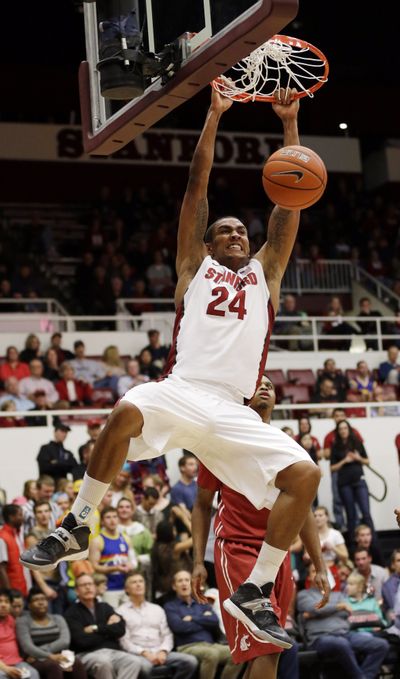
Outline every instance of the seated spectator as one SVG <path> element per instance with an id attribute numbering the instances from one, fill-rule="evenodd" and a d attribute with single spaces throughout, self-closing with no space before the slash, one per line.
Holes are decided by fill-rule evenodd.
<path id="1" fill-rule="evenodd" d="M 349 677 L 356 679 L 375 679 L 389 650 L 389 643 L 384 639 L 378 638 L 367 632 L 351 632 L 348 618 L 353 610 L 341 592 L 331 592 L 328 604 L 319 610 L 316 605 L 320 599 L 320 592 L 315 582 L 315 567 L 310 563 L 309 570 L 309 577 L 312 585 L 309 589 L 299 592 L 297 598 L 297 607 L 303 618 L 306 638 L 310 648 L 317 651 L 321 661 L 326 657 L 334 657 L 335 661 Z M 362 660 L 358 660 L 357 653 L 362 653 Z"/>
<path id="2" fill-rule="evenodd" d="M 382 585 L 383 607 L 390 620 L 394 619 L 393 613 L 396 594 L 400 591 L 400 549 L 395 549 L 392 553 L 390 563 L 390 569 L 391 575 Z"/>
<path id="3" fill-rule="evenodd" d="M 117 396 L 118 392 L 118 382 L 119 378 L 125 375 L 125 366 L 120 356 L 118 347 L 114 345 L 110 345 L 104 350 L 101 364 L 104 370 L 104 377 L 97 379 L 94 383 L 95 388 L 110 388 Z"/>
<path id="4" fill-rule="evenodd" d="M 180 479 L 171 489 L 171 505 L 178 505 L 191 513 L 197 494 L 197 484 L 196 479 L 198 471 L 198 462 L 196 456 L 184 455 L 179 459 L 178 464 L 180 475 Z"/>
<path id="5" fill-rule="evenodd" d="M 386 565 L 381 547 L 377 535 L 372 532 L 370 526 L 363 524 L 359 524 L 354 531 L 356 548 L 365 548 L 371 556 L 373 563 L 383 567 Z"/>
<path id="6" fill-rule="evenodd" d="M 25 571 L 19 560 L 20 555 L 22 551 L 21 547 L 20 532 L 23 522 L 23 512 L 21 507 L 15 504 L 5 504 L 2 508 L 2 518 L 4 523 L 0 528 L 0 587 L 6 589 L 14 588 L 20 590 L 25 597 L 27 593 L 27 583 Z"/>
<path id="7" fill-rule="evenodd" d="M 28 595 L 28 605 L 29 613 L 19 617 L 16 622 L 17 636 L 19 644 L 23 652 L 29 659 L 31 664 L 39 673 L 41 679 L 66 679 L 70 677 L 74 679 L 87 679 L 86 671 L 81 661 L 77 658 L 72 659 L 63 653 L 69 649 L 71 636 L 68 627 L 62 615 L 53 615 L 48 612 L 48 600 L 38 587 L 32 587 Z"/>
<path id="8" fill-rule="evenodd" d="M 357 573 L 353 573 L 348 577 L 347 584 L 347 596 L 345 600 L 351 607 L 354 612 L 360 611 L 366 613 L 372 614 L 371 617 L 376 619 L 376 624 L 371 620 L 371 627 L 362 626 L 362 629 L 356 627 L 356 631 L 363 632 L 371 632 L 378 631 L 382 628 L 386 627 L 386 623 L 381 609 L 376 599 L 368 595 L 366 591 L 367 587 L 365 578 L 361 575 Z M 350 615 L 349 622 L 354 625 L 358 617 Z"/>
<path id="9" fill-rule="evenodd" d="M 218 644 L 219 630 L 219 622 L 218 617 L 209 604 L 201 604 L 196 602 L 191 595 L 191 576 L 189 571 L 180 571 L 175 574 L 173 585 L 176 595 L 174 599 L 165 604 L 165 608 L 168 624 L 174 635 L 177 651 L 193 655 L 200 663 L 199 679 L 214 679 L 219 665 L 224 666 L 220 679 L 236 679 L 241 672 L 242 666 L 233 664 L 228 645 Z"/>
<path id="10" fill-rule="evenodd" d="M 150 380 L 154 380 L 161 376 L 162 370 L 157 364 L 153 363 L 151 354 L 148 349 L 142 349 L 140 353 L 138 358 L 140 367 L 140 371 L 142 375 L 148 376 Z"/>
<path id="11" fill-rule="evenodd" d="M 387 361 L 381 362 L 378 369 L 379 380 L 387 384 L 399 385 L 400 381 L 400 365 L 398 362 L 399 348 L 395 345 L 391 345 L 387 351 Z"/>
<path id="12" fill-rule="evenodd" d="M 18 351 L 15 346 L 9 346 L 6 350 L 6 354 L 5 361 L 0 366 L 0 381 L 4 383 L 11 377 L 19 380 L 30 375 L 29 366 L 28 364 L 20 361 Z"/>
<path id="13" fill-rule="evenodd" d="M 359 301 L 359 310 L 357 316 L 365 318 L 380 317 L 383 315 L 378 311 L 372 309 L 371 300 L 367 297 L 362 297 Z M 372 320 L 368 320 L 364 321 L 357 321 L 360 331 L 364 335 L 377 335 L 378 328 L 376 322 Z M 378 342 L 374 339 L 365 339 L 367 349 L 378 350 Z"/>
<path id="14" fill-rule="evenodd" d="M 16 377 L 8 377 L 4 384 L 5 392 L 0 398 L 0 406 L 5 402 L 10 400 L 14 402 L 17 411 L 26 411 L 31 410 L 34 405 L 33 401 L 25 397 L 20 395 L 20 383 Z"/>
<path id="15" fill-rule="evenodd" d="M 335 390 L 333 381 L 328 378 L 324 378 L 316 387 L 312 400 L 315 403 L 319 403 L 324 404 L 337 402 L 337 395 Z M 321 418 L 331 417 L 333 410 L 325 408 L 323 409 L 313 408 L 310 411 L 311 414 L 316 415 Z"/>
<path id="16" fill-rule="evenodd" d="M 305 321 L 306 313 L 296 309 L 297 301 L 293 294 L 286 294 L 280 307 L 275 326 L 274 333 L 278 335 L 294 335 L 297 337 L 311 334 L 311 327 L 309 322 Z M 292 339 L 287 341 L 277 342 L 278 346 L 286 346 L 291 350 L 306 349 L 310 348 L 310 340 L 306 341 L 297 339 Z M 293 321 L 281 321 L 279 316 L 293 318 Z M 301 320 L 294 320 L 296 319 L 303 319 Z"/>
<path id="17" fill-rule="evenodd" d="M 161 600 L 166 598 L 172 589 L 173 580 L 175 573 L 179 570 L 191 570 L 193 563 L 190 551 L 193 545 L 192 537 L 179 540 L 177 538 L 177 532 L 174 526 L 168 521 L 162 521 L 157 525 L 156 534 L 156 538 L 152 549 L 151 556 L 153 576 L 153 590 L 156 596 Z"/>
<path id="18" fill-rule="evenodd" d="M 154 488 L 147 488 L 144 492 L 140 503 L 137 505 L 134 517 L 135 520 L 141 522 L 149 531 L 154 538 L 156 534 L 156 527 L 164 518 L 162 512 L 154 508 L 159 499 L 159 492 Z"/>
<path id="19" fill-rule="evenodd" d="M 306 416 L 301 416 L 298 421 L 299 432 L 294 438 L 298 443 L 300 439 L 304 434 L 309 434 L 311 438 L 314 449 L 319 459 L 321 458 L 318 454 L 320 450 L 322 451 L 320 444 L 317 438 L 311 434 L 311 425 L 310 418 Z"/>
<path id="20" fill-rule="evenodd" d="M 367 594 L 374 597 L 380 605 L 382 602 L 382 590 L 383 584 L 387 581 L 389 577 L 387 569 L 376 564 L 372 563 L 372 558 L 367 549 L 360 547 L 354 551 L 354 558 L 355 572 L 357 572 L 365 578 L 366 582 L 366 590 Z"/>
<path id="21" fill-rule="evenodd" d="M 40 350 L 40 341 L 36 334 L 29 334 L 26 339 L 24 351 L 20 352 L 19 359 L 22 363 L 30 364 L 31 361 L 35 359 L 42 361 L 42 356 Z"/>
<path id="22" fill-rule="evenodd" d="M 390 405 L 383 405 L 383 402 L 393 400 L 393 396 L 385 394 L 383 387 L 378 384 L 376 384 L 374 388 L 371 401 L 375 402 L 382 403 L 382 405 L 375 407 L 370 408 L 370 417 L 396 417 L 400 416 L 400 404 Z"/>
<path id="23" fill-rule="evenodd" d="M 45 392 L 47 404 L 55 407 L 59 399 L 59 396 L 52 382 L 51 382 L 43 377 L 43 364 L 41 360 L 37 359 L 33 359 L 29 365 L 31 375 L 20 380 L 20 391 L 21 395 L 33 401 L 33 393 L 39 390 Z"/>
<path id="24" fill-rule="evenodd" d="M 338 335 L 350 335 L 357 334 L 357 331 L 350 324 L 343 320 L 344 312 L 340 298 L 337 296 L 333 296 L 330 301 L 326 315 L 332 317 L 332 321 L 325 321 L 322 328 L 322 334 L 333 336 Z M 336 342 L 329 342 L 330 348 L 344 349 L 348 349 L 350 345 L 350 342 L 346 340 L 339 340 Z"/>
<path id="25" fill-rule="evenodd" d="M 196 659 L 191 655 L 185 653 L 173 652 L 174 642 L 172 633 L 168 626 L 165 612 L 159 605 L 147 602 L 145 597 L 146 589 L 143 575 L 135 573 L 128 576 L 125 583 L 125 590 L 129 600 L 117 609 L 117 613 L 121 615 L 126 624 L 126 633 L 121 639 L 121 648 L 138 658 L 141 666 L 141 679 L 153 677 L 152 671 L 154 667 L 163 666 L 168 667 L 172 672 L 173 679 L 191 679 L 196 672 L 198 664 Z"/>
<path id="26" fill-rule="evenodd" d="M 92 404 L 92 389 L 91 385 L 80 380 L 76 379 L 74 369 L 70 363 L 64 362 L 60 367 L 59 373 L 60 379 L 56 382 L 55 386 L 59 395 L 59 398 L 67 403 L 69 407 L 80 407 L 90 405 Z"/>
<path id="27" fill-rule="evenodd" d="M 22 592 L 16 589 L 11 589 L 7 591 L 9 591 L 10 601 L 10 612 L 12 616 L 16 619 L 22 615 L 24 611 L 25 603 L 24 598 Z M 1 656 L 1 649 L 0 651 L 0 658 Z"/>
<path id="28" fill-rule="evenodd" d="M 337 401 L 344 401 L 348 387 L 347 379 L 342 373 L 337 371 L 335 359 L 328 359 L 324 361 L 322 373 L 318 376 L 317 380 L 316 391 L 318 392 L 320 383 L 326 378 L 327 378 L 333 381 L 335 392 L 336 390 Z"/>
<path id="29" fill-rule="evenodd" d="M 69 350 L 62 348 L 62 334 L 59 332 L 55 332 L 51 337 L 50 343 L 50 347 L 56 351 L 58 360 L 58 364 L 61 365 L 64 361 L 68 361 L 74 359 L 74 354 Z"/>
<path id="30" fill-rule="evenodd" d="M 29 409 L 33 413 L 40 412 L 45 412 L 53 409 L 53 406 L 48 403 L 46 393 L 45 391 L 39 389 L 34 392 L 32 396 L 33 402 L 33 406 Z M 28 426 L 47 426 L 47 417 L 44 415 L 39 415 L 30 415 L 26 417 L 27 422 Z"/>
<path id="31" fill-rule="evenodd" d="M 16 624 L 14 616 L 11 613 L 11 598 L 10 591 L 6 589 L 0 589 L 0 678 L 4 679 L 8 677 L 17 679 L 23 675 L 18 670 L 26 671 L 31 679 L 39 679 L 39 675 L 36 669 L 31 665 L 23 661 L 19 651 L 16 633 Z"/>
<path id="32" fill-rule="evenodd" d="M 9 416 L 1 417 L 0 420 L 0 426 L 5 428 L 14 427 L 26 426 L 26 423 L 23 417 L 11 415 L 17 412 L 16 403 L 12 400 L 6 400 L 1 403 L 0 410 L 2 412 L 8 412 L 11 414 Z"/>
<path id="33" fill-rule="evenodd" d="M 46 444 L 42 445 L 37 456 L 39 475 L 48 474 L 55 480 L 66 477 L 72 470 L 76 464 L 76 460 L 71 451 L 67 450 L 64 446 L 64 442 L 71 428 L 59 421 L 54 428 L 54 440 Z"/>
<path id="34" fill-rule="evenodd" d="M 138 679 L 141 667 L 136 657 L 120 649 L 119 640 L 124 636 L 126 629 L 125 622 L 108 603 L 100 602 L 96 599 L 96 590 L 93 577 L 88 574 L 82 574 L 76 578 L 76 590 L 78 601 L 70 606 L 66 612 L 65 617 L 71 633 L 71 647 L 86 669 L 96 679 Z"/>
<path id="35" fill-rule="evenodd" d="M 367 362 L 362 360 L 357 362 L 357 370 L 355 376 L 349 381 L 350 389 L 359 396 L 359 401 L 371 401 L 373 396 L 373 392 L 377 384 L 371 375 Z"/>
<path id="36" fill-rule="evenodd" d="M 150 351 L 152 358 L 152 362 L 160 368 L 163 369 L 167 361 L 169 353 L 169 348 L 165 345 L 161 345 L 160 337 L 160 333 L 157 329 L 152 329 L 147 332 L 149 343 L 144 349 Z"/>
<path id="37" fill-rule="evenodd" d="M 140 368 L 139 363 L 137 359 L 132 359 L 128 361 L 127 368 L 127 374 L 119 377 L 117 387 L 118 396 L 121 397 L 130 389 L 134 387 L 149 381 L 149 377 L 145 375 L 140 375 Z"/>
<path id="38" fill-rule="evenodd" d="M 107 575 L 107 590 L 102 599 L 111 605 L 117 606 L 120 602 L 124 593 L 124 585 L 126 574 L 131 571 L 136 569 L 138 564 L 136 555 L 133 549 L 128 543 L 124 535 L 118 528 L 118 517 L 117 510 L 112 507 L 107 507 L 101 511 L 101 527 L 100 534 L 91 540 L 89 547 L 89 559 L 96 573 L 101 573 Z"/>
<path id="39" fill-rule="evenodd" d="M 85 382 L 93 386 L 94 382 L 103 378 L 106 376 L 106 372 L 101 362 L 96 360 L 86 358 L 85 353 L 85 344 L 80 340 L 74 341 L 75 358 L 69 361 L 75 372 L 75 379 Z"/>
<path id="40" fill-rule="evenodd" d="M 54 383 L 58 382 L 60 376 L 59 374 L 60 364 L 58 361 L 58 356 L 56 351 L 50 347 L 45 353 L 43 362 L 44 364 L 44 369 L 43 376 L 47 379 Z"/>

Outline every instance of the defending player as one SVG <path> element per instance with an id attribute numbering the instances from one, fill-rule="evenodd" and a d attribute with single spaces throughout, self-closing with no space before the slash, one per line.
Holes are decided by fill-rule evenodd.
<path id="1" fill-rule="evenodd" d="M 214 495 L 218 492 L 218 509 L 214 523 L 215 534 L 214 563 L 225 631 L 234 661 L 240 663 L 252 661 L 244 679 L 275 679 L 281 649 L 271 644 L 263 642 L 252 634 L 246 627 L 225 612 L 222 603 L 251 572 L 263 541 L 269 510 L 256 510 L 249 500 L 222 483 L 200 463 L 198 478 L 198 492 L 192 515 L 192 525 L 194 553 L 194 567 L 192 577 L 193 596 L 201 603 L 206 601 L 202 593 L 208 575 L 203 562 L 210 525 L 211 511 Z M 313 515 L 311 511 L 300 533 L 317 571 L 316 581 L 323 596 L 317 608 L 323 607 L 328 600 L 330 588 Z M 289 556 L 287 555 L 279 570 L 271 602 L 280 624 L 284 627 L 294 588 Z M 264 376 L 256 393 L 249 404 L 260 416 L 264 423 L 269 423 L 275 403 L 275 390 L 269 379 Z"/>
<path id="2" fill-rule="evenodd" d="M 232 102 L 213 91 L 210 108 L 191 163 L 188 183 L 180 215 L 176 266 L 178 277 L 175 298 L 177 314 L 167 374 L 161 382 L 144 384 L 128 391 L 115 408 L 96 443 L 79 495 L 61 527 L 21 557 L 23 564 L 35 569 L 46 568 L 63 560 L 84 558 L 87 552 L 90 518 L 127 456 L 130 439 L 134 438 L 134 459 L 148 458 L 150 448 L 155 456 L 174 448 L 191 449 L 221 481 L 250 498 L 256 508 L 270 507 L 268 543 L 264 542 L 256 563 L 248 579 L 224 604 L 229 612 L 246 624 L 261 638 L 283 647 L 291 646 L 290 639 L 271 614 L 269 599 L 277 573 L 291 543 L 302 527 L 319 484 L 320 472 L 304 450 L 282 432 L 265 424 L 253 410 L 243 404 L 251 398 L 264 371 L 272 325 L 279 302 L 280 285 L 295 241 L 300 213 L 275 206 L 269 219 L 267 241 L 252 259 L 246 227 L 236 217 L 223 217 L 207 229 L 208 212 L 207 191 L 219 121 Z M 273 108 L 283 123 L 285 145 L 298 144 L 297 118 L 299 103 L 293 99 L 293 93 L 280 90 Z"/>

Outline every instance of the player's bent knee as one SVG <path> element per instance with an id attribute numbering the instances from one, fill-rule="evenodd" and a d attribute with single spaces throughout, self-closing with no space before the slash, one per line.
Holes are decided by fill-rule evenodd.
<path id="1" fill-rule="evenodd" d="M 321 472 L 318 466 L 311 461 L 300 461 L 293 464 L 280 471 L 277 475 L 275 481 L 276 487 L 283 491 L 290 492 L 292 491 L 297 492 L 302 489 L 308 489 L 312 492 L 317 490 L 321 477 Z"/>
<path id="2" fill-rule="evenodd" d="M 135 406 L 124 401 L 116 406 L 112 412 L 106 424 L 107 429 L 112 430 L 113 434 L 121 438 L 130 437 L 135 437 L 140 436 L 143 426 L 143 417 L 141 411 Z"/>

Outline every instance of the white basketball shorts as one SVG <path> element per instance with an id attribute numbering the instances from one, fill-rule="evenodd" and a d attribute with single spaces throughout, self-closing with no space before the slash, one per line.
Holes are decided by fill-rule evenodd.
<path id="1" fill-rule="evenodd" d="M 128 454 L 128 460 L 150 459 L 175 448 L 184 448 L 194 453 L 209 470 L 224 483 L 247 497 L 257 509 L 264 507 L 271 508 L 280 492 L 273 483 L 279 471 L 299 461 L 306 461 L 314 464 L 305 450 L 279 429 L 264 423 L 253 409 L 236 401 L 230 392 L 213 383 L 186 380 L 171 374 L 163 381 L 143 384 L 128 391 L 120 401 L 134 404 L 142 412 L 144 424 L 141 436 L 133 439 Z"/>

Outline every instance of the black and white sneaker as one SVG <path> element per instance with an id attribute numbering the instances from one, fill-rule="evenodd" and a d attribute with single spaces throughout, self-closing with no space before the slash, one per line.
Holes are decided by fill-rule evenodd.
<path id="1" fill-rule="evenodd" d="M 271 604 L 270 595 L 273 587 L 273 583 L 268 583 L 261 588 L 252 583 L 247 582 L 240 585 L 234 594 L 223 602 L 225 610 L 245 625 L 256 636 L 260 639 L 271 643 L 279 647 L 286 649 L 292 647 L 293 643 L 290 637 L 284 629 L 280 626 L 276 615 Z"/>
<path id="2" fill-rule="evenodd" d="M 82 560 L 88 558 L 88 547 L 90 531 L 89 527 L 85 525 L 77 525 L 75 519 L 72 514 L 68 514 L 61 527 L 58 528 L 32 548 L 23 552 L 20 557 L 21 564 L 33 570 L 46 570 L 57 565 L 62 561 L 67 561 Z"/>

